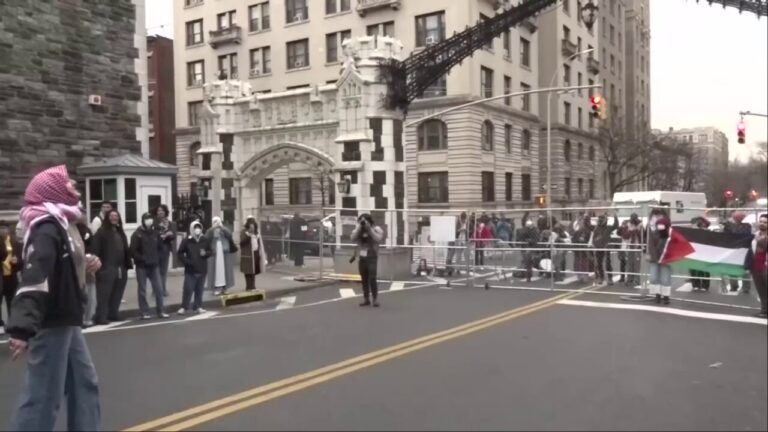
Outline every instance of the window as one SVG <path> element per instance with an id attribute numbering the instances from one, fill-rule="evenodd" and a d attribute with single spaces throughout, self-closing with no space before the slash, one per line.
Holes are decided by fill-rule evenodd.
<path id="1" fill-rule="evenodd" d="M 603 15 L 601 22 L 602 34 L 603 38 L 607 36 L 607 26 L 606 19 Z"/>
<path id="2" fill-rule="evenodd" d="M 511 35 L 510 31 L 506 31 L 503 35 L 503 43 L 504 57 L 507 58 L 511 59 Z"/>
<path id="3" fill-rule="evenodd" d="M 225 73 L 229 78 L 234 79 L 238 77 L 237 53 L 230 53 L 232 54 L 223 55 L 218 57 L 218 67 L 219 73 Z"/>
<path id="4" fill-rule="evenodd" d="M 513 199 L 513 173 L 505 173 L 505 201 L 512 201 Z"/>
<path id="5" fill-rule="evenodd" d="M 481 94 L 484 98 L 488 98 L 493 96 L 493 71 L 490 69 L 485 67 L 481 67 Z"/>
<path id="6" fill-rule="evenodd" d="M 522 96 L 522 110 L 528 112 L 532 111 L 531 110 L 530 98 L 530 94 L 526 94 Z M 520 86 L 522 91 L 529 91 L 531 90 L 531 86 L 525 83 L 521 82 Z"/>
<path id="7" fill-rule="evenodd" d="M 235 24 L 236 14 L 236 10 L 232 10 L 227 12 L 221 13 L 217 15 L 217 25 L 218 30 L 221 30 L 229 28 Z"/>
<path id="8" fill-rule="evenodd" d="M 186 23 L 186 46 L 191 46 L 201 44 L 204 42 L 203 25 L 203 19 L 192 21 Z"/>
<path id="9" fill-rule="evenodd" d="M 326 0 L 326 15 L 334 14 L 338 12 L 345 12 L 350 10 L 350 0 Z"/>
<path id="10" fill-rule="evenodd" d="M 580 178 L 577 180 L 578 194 L 579 197 L 583 197 L 583 180 L 584 179 Z"/>
<path id="11" fill-rule="evenodd" d="M 565 177 L 564 182 L 564 191 L 565 195 L 567 198 L 571 198 L 571 178 L 567 177 Z"/>
<path id="12" fill-rule="evenodd" d="M 582 8 L 582 4 L 580 0 L 577 0 L 576 9 L 576 15 L 577 23 L 580 25 L 582 22 L 581 14 Z"/>
<path id="13" fill-rule="evenodd" d="M 307 0 L 286 0 L 286 22 L 288 24 L 302 21 L 307 20 L 309 16 L 308 11 Z"/>
<path id="14" fill-rule="evenodd" d="M 249 31 L 253 32 L 271 29 L 270 28 L 270 20 L 269 1 L 264 3 L 257 4 L 249 7 Z"/>
<path id="15" fill-rule="evenodd" d="M 123 215 L 124 223 L 138 223 L 137 193 L 136 178 L 124 178 L 124 211 Z"/>
<path id="16" fill-rule="evenodd" d="M 350 29 L 345 31 L 337 32 L 326 34 L 326 63 L 335 63 L 341 60 L 339 55 L 342 42 L 346 39 L 351 39 L 351 33 Z"/>
<path id="17" fill-rule="evenodd" d="M 581 72 L 578 72 L 577 75 L 577 86 L 582 86 L 583 82 L 583 76 Z M 582 94 L 582 90 L 580 88 L 578 91 L 579 96 L 583 95 Z"/>
<path id="18" fill-rule="evenodd" d="M 312 181 L 311 177 L 305 177 L 301 178 L 289 178 L 289 205 L 307 205 L 312 204 Z"/>
<path id="19" fill-rule="evenodd" d="M 614 45 L 615 45 L 615 29 L 612 23 L 609 27 L 609 39 L 611 44 Z"/>
<path id="20" fill-rule="evenodd" d="M 376 24 L 367 26 L 366 31 L 367 36 L 379 36 L 377 35 L 385 36 L 394 37 L 394 28 L 395 24 L 393 20 L 385 23 Z"/>
<path id="21" fill-rule="evenodd" d="M 589 179 L 588 181 L 588 185 L 589 199 L 595 199 L 595 183 L 594 179 Z"/>
<path id="22" fill-rule="evenodd" d="M 610 57 L 610 69 L 611 73 L 614 73 L 615 71 L 615 58 L 613 54 L 611 54 Z"/>
<path id="23" fill-rule="evenodd" d="M 530 43 L 527 39 L 520 37 L 520 61 L 521 65 L 530 68 Z"/>
<path id="24" fill-rule="evenodd" d="M 504 129 L 505 133 L 504 137 L 505 143 L 505 149 L 507 154 L 511 154 L 512 150 L 512 138 L 513 130 L 512 125 L 508 124 L 505 124 Z"/>
<path id="25" fill-rule="evenodd" d="M 252 49 L 250 52 L 250 64 L 251 76 L 271 73 L 271 47 L 261 47 L 263 48 Z"/>
<path id="26" fill-rule="evenodd" d="M 619 50 L 621 53 L 622 49 L 623 42 L 622 33 L 620 32 L 618 32 L 618 42 Z"/>
<path id="27" fill-rule="evenodd" d="M 589 90 L 589 94 L 588 94 L 590 98 L 594 95 L 594 88 L 590 88 Z M 588 79 L 588 84 L 589 86 L 593 86 L 594 84 L 594 80 L 590 79 Z"/>
<path id="28" fill-rule="evenodd" d="M 563 67 L 563 85 L 566 86 L 570 86 L 571 84 L 571 69 L 569 65 L 565 64 Z"/>
<path id="29" fill-rule="evenodd" d="M 564 123 L 567 125 L 571 125 L 571 105 L 568 101 L 563 103 L 564 115 Z"/>
<path id="30" fill-rule="evenodd" d="M 435 13 L 415 17 L 416 29 L 416 47 L 422 47 L 443 41 L 445 38 L 445 31 L 446 27 L 445 22 L 445 13 L 443 11 Z"/>
<path id="31" fill-rule="evenodd" d="M 447 203 L 449 199 L 448 180 L 448 172 L 431 172 L 427 173 L 418 173 L 418 201 L 421 203 Z"/>
<path id="32" fill-rule="evenodd" d="M 490 39 L 484 46 L 483 48 L 487 50 L 493 50 L 493 39 Z M 482 14 L 480 14 L 480 21 L 485 22 L 489 20 L 489 17 L 486 16 Z"/>
<path id="33" fill-rule="evenodd" d="M 204 61 L 202 60 L 187 63 L 187 87 L 197 86 L 201 86 L 205 83 L 204 76 Z"/>
<path id="34" fill-rule="evenodd" d="M 115 208 L 118 200 L 117 191 L 117 180 L 114 178 L 107 178 L 103 179 L 89 179 L 89 208 L 92 216 L 95 216 L 100 210 L 102 201 L 108 201 L 112 203 Z"/>
<path id="35" fill-rule="evenodd" d="M 193 101 L 188 103 L 188 126 L 192 127 L 198 125 L 198 117 L 203 105 L 203 101 Z"/>
<path id="36" fill-rule="evenodd" d="M 582 107 L 578 107 L 577 116 L 577 126 L 580 130 L 581 129 L 583 128 L 583 109 Z"/>
<path id="37" fill-rule="evenodd" d="M 521 195 L 523 201 L 532 201 L 531 190 L 531 174 L 521 174 Z"/>
<path id="38" fill-rule="evenodd" d="M 447 95 L 447 79 L 445 75 L 443 75 L 434 83 L 427 88 L 422 96 L 422 98 L 445 96 Z"/>
<path id="39" fill-rule="evenodd" d="M 493 151 L 493 140 L 494 128 L 492 122 L 487 120 L 483 122 L 481 129 L 481 135 L 482 149 L 486 151 Z"/>
<path id="40" fill-rule="evenodd" d="M 565 26 L 563 26 L 563 39 L 567 41 L 570 41 L 570 31 L 569 27 Z"/>
<path id="41" fill-rule="evenodd" d="M 511 77 L 505 75 L 503 78 L 504 84 L 504 94 L 510 94 L 511 92 L 512 81 Z M 507 97 L 505 98 L 504 99 L 504 104 L 508 106 L 512 105 L 511 104 L 511 97 Z"/>
<path id="42" fill-rule="evenodd" d="M 529 152 L 530 150 L 531 134 L 529 130 L 527 129 L 523 129 L 521 139 L 521 147 L 524 152 Z"/>
<path id="43" fill-rule="evenodd" d="M 564 152 L 564 159 L 567 163 L 571 161 L 571 156 L 572 146 L 570 140 L 566 140 L 564 144 L 563 150 Z"/>
<path id="44" fill-rule="evenodd" d="M 564 12 L 569 14 L 570 12 L 570 0 L 563 0 L 563 10 Z"/>
<path id="45" fill-rule="evenodd" d="M 582 39 L 579 35 L 579 37 L 577 37 L 577 52 L 581 52 L 582 50 Z M 579 60 L 581 61 L 582 60 L 581 56 L 579 56 Z"/>
<path id="46" fill-rule="evenodd" d="M 700 134 L 698 137 L 698 142 L 708 142 L 708 135 L 706 134 Z"/>
<path id="47" fill-rule="evenodd" d="M 301 40 L 286 43 L 287 53 L 287 68 L 288 70 L 301 68 L 310 66 L 309 60 L 308 39 Z"/>
<path id="48" fill-rule="evenodd" d="M 491 202 L 495 201 L 495 191 L 494 172 L 485 171 L 481 173 L 482 177 L 482 198 L 483 202 Z"/>
<path id="49" fill-rule="evenodd" d="M 264 205 L 274 205 L 274 179 L 269 178 L 264 180 Z"/>
<path id="50" fill-rule="evenodd" d="M 582 160 L 583 158 L 583 143 L 579 142 L 577 144 L 577 160 Z"/>
<path id="51" fill-rule="evenodd" d="M 443 150 L 447 148 L 447 127 L 445 123 L 439 120 L 433 119 L 420 124 L 418 128 L 418 148 L 420 151 L 429 150 Z"/>

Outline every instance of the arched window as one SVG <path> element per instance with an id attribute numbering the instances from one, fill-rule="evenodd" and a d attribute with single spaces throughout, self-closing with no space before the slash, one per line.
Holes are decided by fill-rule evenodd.
<path id="1" fill-rule="evenodd" d="M 422 123 L 418 128 L 418 150 L 422 151 L 427 150 L 442 150 L 447 148 L 447 127 L 445 123 L 440 120 L 434 119 Z"/>
<path id="2" fill-rule="evenodd" d="M 583 143 L 579 142 L 577 144 L 577 160 L 583 160 Z"/>
<path id="3" fill-rule="evenodd" d="M 481 135 L 482 149 L 486 151 L 493 151 L 493 143 L 494 127 L 491 121 L 487 120 L 482 123 Z"/>
<path id="4" fill-rule="evenodd" d="M 189 151 L 189 167 L 199 167 L 199 158 L 197 153 L 201 148 L 201 142 L 195 142 L 191 144 Z"/>
<path id="5" fill-rule="evenodd" d="M 590 146 L 588 155 L 589 159 L 589 161 L 595 161 L 595 151 L 594 146 Z"/>
<path id="6" fill-rule="evenodd" d="M 527 129 L 523 129 L 521 139 L 521 146 L 523 151 L 526 152 L 530 151 L 531 137 L 531 132 Z"/>
<path id="7" fill-rule="evenodd" d="M 566 162 L 570 162 L 571 160 L 571 152 L 572 148 L 570 140 L 566 140 L 564 144 L 564 149 L 563 147 L 564 154 L 564 158 Z"/>

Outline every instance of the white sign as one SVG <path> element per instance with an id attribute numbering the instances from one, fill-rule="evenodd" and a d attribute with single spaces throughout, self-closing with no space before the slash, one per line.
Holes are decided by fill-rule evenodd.
<path id="1" fill-rule="evenodd" d="M 431 240 L 435 242 L 452 242 L 456 240 L 456 216 L 430 216 L 431 236 Z"/>

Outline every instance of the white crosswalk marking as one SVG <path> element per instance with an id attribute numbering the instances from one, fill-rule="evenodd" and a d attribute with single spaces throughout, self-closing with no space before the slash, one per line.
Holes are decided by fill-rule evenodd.
<path id="1" fill-rule="evenodd" d="M 357 296 L 353 288 L 341 288 L 340 290 L 339 288 L 339 293 L 342 298 L 349 298 Z"/>
<path id="2" fill-rule="evenodd" d="M 278 310 L 292 308 L 295 304 L 297 296 L 287 296 L 281 298 L 279 303 L 276 308 Z"/>
<path id="3" fill-rule="evenodd" d="M 219 314 L 219 312 L 211 311 L 212 312 L 207 312 L 200 314 L 194 315 L 190 317 L 185 319 L 185 321 L 198 320 L 200 320 L 210 318 Z"/>
<path id="4" fill-rule="evenodd" d="M 678 292 L 692 292 L 693 289 L 692 284 L 687 282 L 688 283 L 685 283 L 674 291 Z"/>
<path id="5" fill-rule="evenodd" d="M 130 321 L 120 321 L 118 322 L 113 322 L 109 324 L 105 325 L 96 325 L 83 330 L 83 333 L 89 333 L 102 331 L 108 329 L 122 325 L 129 322 Z"/>
<path id="6" fill-rule="evenodd" d="M 404 287 L 404 283 L 402 282 L 392 282 L 389 289 L 391 291 L 395 291 L 402 290 Z"/>
<path id="7" fill-rule="evenodd" d="M 565 277 L 562 281 L 554 282 L 558 285 L 567 285 L 575 282 L 578 281 L 578 276 L 567 276 L 569 277 Z"/>
<path id="8" fill-rule="evenodd" d="M 431 281 L 441 285 L 445 285 L 447 281 L 445 280 L 447 279 L 437 277 L 429 276 L 428 279 L 431 280 Z"/>

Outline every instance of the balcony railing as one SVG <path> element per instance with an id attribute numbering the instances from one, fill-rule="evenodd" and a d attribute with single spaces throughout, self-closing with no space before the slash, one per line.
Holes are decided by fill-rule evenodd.
<path id="1" fill-rule="evenodd" d="M 570 56 L 576 53 L 577 51 L 577 47 L 576 43 L 570 41 L 570 40 L 566 39 L 562 39 L 561 41 L 562 49 L 562 54 L 566 56 Z"/>
<path id="2" fill-rule="evenodd" d="M 344 151 L 346 152 L 342 152 L 342 162 L 348 162 L 361 161 L 361 152 L 359 151 Z"/>
<path id="3" fill-rule="evenodd" d="M 598 74 L 600 69 L 600 65 L 598 60 L 597 59 L 593 57 L 589 57 L 587 60 L 587 68 L 590 73 L 594 74 Z"/>
<path id="4" fill-rule="evenodd" d="M 236 24 L 233 24 L 228 27 L 222 29 L 209 31 L 209 43 L 213 48 L 217 48 L 218 46 L 232 43 L 236 44 L 240 44 L 242 39 L 242 30 L 240 26 Z"/>
<path id="5" fill-rule="evenodd" d="M 362 17 L 366 15 L 370 11 L 386 7 L 390 7 L 394 10 L 398 10 L 401 5 L 401 0 L 358 0 L 357 13 Z"/>

